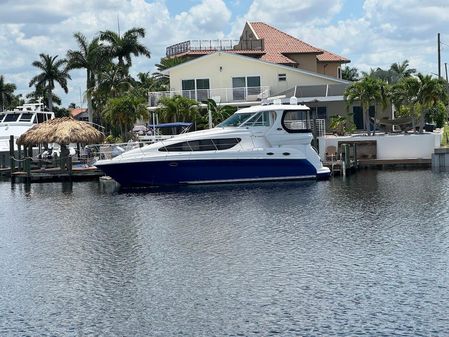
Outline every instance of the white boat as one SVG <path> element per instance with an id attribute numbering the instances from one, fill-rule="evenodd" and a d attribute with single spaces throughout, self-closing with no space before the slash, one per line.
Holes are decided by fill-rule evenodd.
<path id="1" fill-rule="evenodd" d="M 15 150 L 17 150 L 16 139 L 19 137 L 34 125 L 40 123 L 44 122 L 55 117 L 53 112 L 45 111 L 44 104 L 42 103 L 28 103 L 17 107 L 13 110 L 0 112 L 0 152 L 9 152 L 10 148 L 9 142 L 10 136 L 14 136 L 14 144 Z"/>
<path id="2" fill-rule="evenodd" d="M 330 170 L 323 166 L 317 153 L 311 145 L 312 135 L 309 108 L 303 105 L 291 105 L 274 104 L 249 107 L 240 110 L 216 127 L 211 129 L 183 134 L 170 139 L 152 144 L 126 152 L 112 159 L 100 160 L 94 164 L 124 187 L 138 187 L 142 186 L 241 182 L 329 178 Z"/>

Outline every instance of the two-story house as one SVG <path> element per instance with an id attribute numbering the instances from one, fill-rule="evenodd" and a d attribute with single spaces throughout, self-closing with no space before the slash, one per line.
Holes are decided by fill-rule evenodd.
<path id="1" fill-rule="evenodd" d="M 292 96 L 296 96 L 299 102 L 306 104 L 318 113 L 318 118 L 329 120 L 329 116 L 347 114 L 347 107 L 342 95 L 349 83 L 341 79 L 341 66 L 351 61 L 343 57 L 306 43 L 265 23 L 259 22 L 247 22 L 239 40 L 190 40 L 167 47 L 166 57 L 186 58 L 185 62 L 164 71 L 170 78 L 170 91 L 150 93 L 150 106 L 156 107 L 160 97 L 164 96 L 183 95 L 201 101 L 212 98 L 219 104 L 225 104 L 243 107 L 258 104 L 265 98 L 280 96 L 288 99 Z"/>

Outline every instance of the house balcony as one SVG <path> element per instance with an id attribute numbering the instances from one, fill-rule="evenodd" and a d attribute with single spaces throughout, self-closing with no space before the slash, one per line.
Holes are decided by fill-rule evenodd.
<path id="1" fill-rule="evenodd" d="M 262 39 L 254 40 L 256 39 L 248 40 L 222 40 L 218 39 L 216 40 L 190 40 L 178 43 L 170 46 L 166 48 L 166 57 L 172 57 L 183 54 L 195 51 L 205 52 L 218 51 L 228 51 L 233 50 L 237 51 L 241 50 L 250 51 L 255 51 L 260 52 L 264 50 L 264 40 Z"/>
<path id="2" fill-rule="evenodd" d="M 256 102 L 264 99 L 270 97 L 270 86 L 259 86 L 257 87 L 246 87 L 224 88 L 204 89 L 173 91 L 149 92 L 149 107 L 157 107 L 161 98 L 164 97 L 173 97 L 178 95 L 190 98 L 202 102 L 212 99 L 218 104 L 225 104 L 249 102 Z"/>

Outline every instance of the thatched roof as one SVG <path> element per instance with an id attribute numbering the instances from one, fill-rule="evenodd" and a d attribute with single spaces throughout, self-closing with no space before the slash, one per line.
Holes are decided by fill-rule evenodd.
<path id="1" fill-rule="evenodd" d="M 64 117 L 62 118 L 57 118 L 35 125 L 19 137 L 17 141 L 17 145 L 31 145 L 49 143 L 67 144 L 74 143 L 93 144 L 102 142 L 104 138 L 104 134 L 99 131 L 89 124 L 85 122 L 75 120 L 70 117 Z"/>

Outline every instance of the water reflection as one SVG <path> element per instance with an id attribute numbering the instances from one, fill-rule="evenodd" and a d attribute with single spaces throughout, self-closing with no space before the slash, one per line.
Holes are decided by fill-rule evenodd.
<path id="1" fill-rule="evenodd" d="M 366 171 L 348 177 L 322 182 L 296 182 L 230 185 L 196 186 L 135 192 L 105 193 L 97 182 L 65 184 L 57 183 L 10 186 L 0 182 L 0 282 L 3 290 L 0 294 L 0 335 L 128 336 L 169 335 L 195 336 L 252 335 L 310 336 L 323 335 L 448 335 L 449 265 L 449 175 L 424 171 Z"/>

